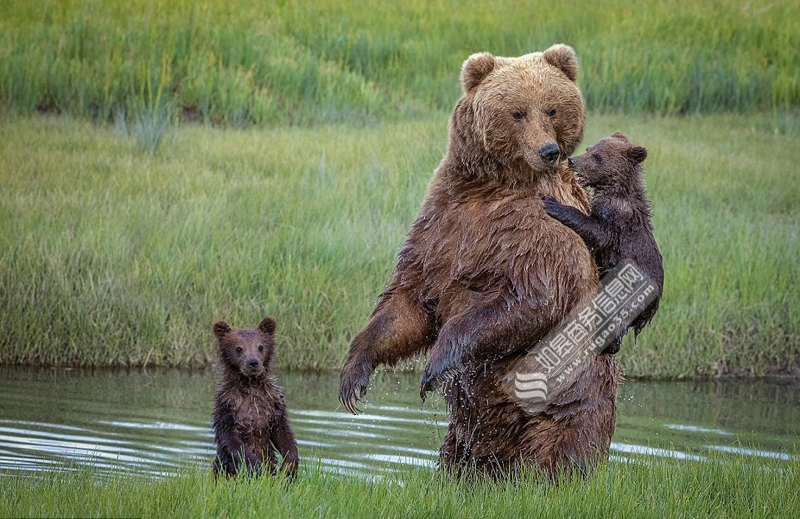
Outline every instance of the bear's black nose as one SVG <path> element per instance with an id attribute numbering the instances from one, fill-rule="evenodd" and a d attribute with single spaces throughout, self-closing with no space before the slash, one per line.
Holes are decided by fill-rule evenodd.
<path id="1" fill-rule="evenodd" d="M 569 168 L 570 167 L 574 167 L 574 163 L 575 163 L 574 159 L 571 157 L 570 156 L 567 160 Z"/>
<path id="2" fill-rule="evenodd" d="M 259 363 L 259 360 L 257 359 L 250 359 L 247 363 L 249 368 L 254 368 L 258 367 Z"/>
<path id="3" fill-rule="evenodd" d="M 539 155 L 542 159 L 542 160 L 551 165 L 555 165 L 557 162 L 560 155 L 560 149 L 556 143 L 549 143 L 540 148 Z"/>

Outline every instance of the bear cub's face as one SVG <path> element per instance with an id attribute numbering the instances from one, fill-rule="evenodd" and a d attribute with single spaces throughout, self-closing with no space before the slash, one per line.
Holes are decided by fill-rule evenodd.
<path id="1" fill-rule="evenodd" d="M 575 174 L 578 181 L 584 187 L 602 188 L 608 186 L 630 183 L 637 173 L 637 166 L 647 158 L 647 152 L 645 148 L 631 143 L 623 133 L 617 132 L 610 137 L 602 139 L 583 154 L 568 159 L 569 166 Z"/>
<path id="2" fill-rule="evenodd" d="M 267 315 L 256 329 L 232 329 L 225 321 L 220 321 L 214 324 L 213 329 L 214 333 L 217 338 L 219 359 L 222 367 L 230 371 L 239 373 L 246 378 L 257 378 L 271 373 L 271 364 L 274 348 L 274 342 L 275 320 Z"/>

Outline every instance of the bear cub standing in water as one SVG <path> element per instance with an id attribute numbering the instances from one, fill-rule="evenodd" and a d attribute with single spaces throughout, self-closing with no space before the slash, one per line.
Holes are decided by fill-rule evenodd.
<path id="1" fill-rule="evenodd" d="M 593 254 L 600 269 L 601 277 L 616 266 L 624 259 L 631 261 L 657 286 L 657 297 L 630 325 L 637 336 L 656 313 L 662 292 L 664 275 L 661 255 L 653 235 L 649 202 L 646 196 L 642 175 L 642 162 L 647 158 L 647 150 L 643 147 L 632 144 L 624 134 L 618 132 L 609 137 L 601 140 L 581 155 L 568 159 L 568 165 L 574 172 L 580 185 L 594 189 L 592 200 L 591 214 L 587 215 L 575 208 L 563 205 L 551 197 L 544 198 L 544 206 L 547 213 L 575 231 L 583 240 Z M 617 353 L 622 339 L 621 335 L 611 343 L 605 353 Z"/>
<path id="2" fill-rule="evenodd" d="M 292 479 L 296 473 L 298 464 L 298 454 L 296 441 L 288 420 L 283 390 L 275 384 L 272 374 L 275 322 L 273 318 L 266 316 L 256 329 L 232 329 L 224 320 L 213 324 L 213 331 L 217 339 L 219 379 L 216 390 L 213 417 L 217 455 L 213 465 L 214 475 L 235 476 L 242 467 L 248 475 L 260 475 L 265 465 L 271 474 L 277 473 L 276 449 L 283 458 L 281 469 Z"/>

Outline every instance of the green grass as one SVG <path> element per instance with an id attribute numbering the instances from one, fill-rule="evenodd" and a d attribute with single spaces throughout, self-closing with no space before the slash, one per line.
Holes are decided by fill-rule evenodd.
<path id="1" fill-rule="evenodd" d="M 367 481 L 322 473 L 310 459 L 296 481 L 286 489 L 282 480 L 264 479 L 214 482 L 208 469 L 179 469 L 178 474 L 158 480 L 132 476 L 99 477 L 85 469 L 75 474 L 44 473 L 33 479 L 18 477 L 0 477 L 4 499 L 0 503 L 0 517 L 316 517 L 389 518 L 412 517 L 500 517 L 793 517 L 800 511 L 797 488 L 800 483 L 800 465 L 796 457 L 790 461 L 763 461 L 721 455 L 710 462 L 681 462 L 656 458 L 642 463 L 610 463 L 596 470 L 588 480 L 574 479 L 555 485 L 542 482 L 533 475 L 524 475 L 519 481 L 499 484 L 484 482 L 468 484 L 445 477 L 441 473 L 427 469 L 405 469 L 383 480 Z"/>
<path id="2" fill-rule="evenodd" d="M 304 125 L 355 120 L 363 124 L 423 115 L 432 110 L 450 110 L 460 92 L 456 79 L 461 62 L 471 53 L 484 50 L 500 55 L 516 55 L 543 49 L 557 41 L 574 45 L 583 64 L 580 82 L 590 111 L 671 114 L 766 111 L 796 121 L 800 98 L 800 28 L 800 4 L 791 0 L 763 0 L 734 4 L 720 0 L 664 1 L 644 6 L 632 0 L 604 0 L 576 5 L 566 2 L 503 0 L 487 5 L 481 2 L 372 1 L 369 8 L 342 0 L 297 3 L 218 0 L 207 2 L 152 0 L 64 0 L 56 2 L 25 2 L 0 0 L 0 106 L 13 113 L 56 112 L 106 121 L 121 112 L 132 118 L 152 107 L 154 93 L 164 84 L 164 100 L 175 116 L 233 127 L 282 124 Z"/>
<path id="3" fill-rule="evenodd" d="M 253 4 L 245 1 L 79 0 L 20 2 L 0 0 L 0 301 L 0 363 L 103 365 L 204 365 L 212 360 L 208 324 L 223 317 L 236 326 L 253 326 L 268 312 L 278 317 L 282 368 L 337 368 L 350 338 L 359 330 L 390 273 L 396 253 L 424 195 L 429 176 L 446 149 L 447 115 L 459 94 L 458 69 L 468 54 L 481 50 L 513 56 L 563 41 L 576 47 L 581 61 L 580 85 L 591 112 L 586 144 L 619 129 L 649 148 L 648 181 L 667 272 L 665 297 L 658 319 L 635 345 L 630 339 L 621 356 L 630 376 L 689 377 L 693 375 L 795 373 L 800 369 L 800 321 L 789 309 L 798 308 L 796 268 L 799 192 L 793 175 L 800 102 L 800 6 L 795 2 L 663 2 L 645 7 L 627 0 L 605 0 L 576 7 L 568 3 L 500 1 L 488 8 L 480 2 L 372 2 L 369 9 L 344 1 Z M 30 119 L 35 112 L 62 115 L 61 119 Z M 176 120 L 200 121 L 200 126 L 176 127 Z M 247 131 L 212 132 L 210 125 Z"/>
<path id="4" fill-rule="evenodd" d="M 390 275 L 397 252 L 425 194 L 427 184 L 447 145 L 447 113 L 438 113 L 425 120 L 388 123 L 380 127 L 335 126 L 227 131 L 195 125 L 176 127 L 171 143 L 153 156 L 142 153 L 132 137 L 116 134 L 113 129 L 66 117 L 5 118 L 0 123 L 0 364 L 203 366 L 214 359 L 211 323 L 222 318 L 239 327 L 254 327 L 267 312 L 278 318 L 277 363 L 287 369 L 339 369 L 350 339 L 361 329 Z M 795 180 L 796 138 L 772 131 L 769 116 L 726 116 L 663 117 L 590 115 L 584 146 L 620 129 L 649 150 L 645 174 L 666 271 L 665 292 L 659 314 L 635 344 L 630 336 L 619 356 L 631 377 L 686 377 L 734 373 L 759 375 L 792 372 L 800 362 L 800 296 L 797 270 L 800 188 Z"/>
<path id="5" fill-rule="evenodd" d="M 2 338 L 0 361 L 93 364 L 203 364 L 212 358 L 210 323 L 225 318 L 234 326 L 255 326 L 265 312 L 277 316 L 281 363 L 289 367 L 330 368 L 337 365 L 347 341 L 364 321 L 391 268 L 395 252 L 419 204 L 431 172 L 445 146 L 446 122 L 405 124 L 379 131 L 331 127 L 314 130 L 274 130 L 265 132 L 219 132 L 198 127 L 181 128 L 173 148 L 163 156 L 143 157 L 132 141 L 87 124 L 66 119 L 43 119 L 0 122 L 3 194 L 0 202 L 2 322 L 15 330 Z M 411 148 L 402 144 L 411 134 L 419 141 Z"/>

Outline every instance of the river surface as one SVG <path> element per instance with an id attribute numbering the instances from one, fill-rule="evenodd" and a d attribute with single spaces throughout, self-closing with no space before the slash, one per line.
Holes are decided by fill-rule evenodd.
<path id="1" fill-rule="evenodd" d="M 42 470 L 72 471 L 88 464 L 102 472 L 168 475 L 188 465 L 210 466 L 215 450 L 210 420 L 214 387 L 214 371 L 44 369 L 0 367 L 0 474 L 34 474 Z M 611 448 L 612 460 L 629 460 L 644 456 L 664 456 L 701 463 L 709 454 L 722 451 L 759 459 L 770 458 L 788 460 L 800 450 L 800 384 L 796 381 L 782 383 L 758 381 L 676 382 L 626 382 L 620 389 L 617 427 Z M 278 373 L 278 384 L 284 387 L 303 464 L 319 464 L 323 470 L 360 476 L 381 477 L 405 465 L 435 466 L 436 453 L 447 424 L 447 413 L 441 397 L 430 397 L 423 406 L 418 397 L 419 374 L 385 372 L 376 375 L 362 415 L 352 416 L 342 411 L 337 400 L 338 374 Z"/>

